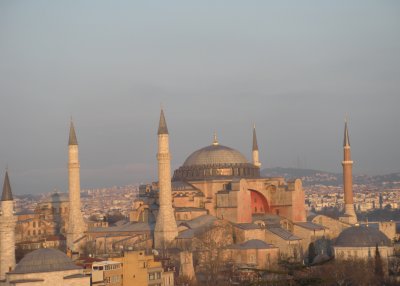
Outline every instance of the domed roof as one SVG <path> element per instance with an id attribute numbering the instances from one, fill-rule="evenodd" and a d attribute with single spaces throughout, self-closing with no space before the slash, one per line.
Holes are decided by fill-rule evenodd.
<path id="1" fill-rule="evenodd" d="M 228 147 L 214 143 L 214 144 L 203 148 L 196 151 L 191 154 L 184 162 L 183 166 L 205 165 L 226 164 L 247 164 L 248 162 L 246 158 L 238 151 Z"/>
<path id="2" fill-rule="evenodd" d="M 355 226 L 346 229 L 340 234 L 336 241 L 335 246 L 344 247 L 375 247 L 377 243 L 379 246 L 391 246 L 391 242 L 389 238 L 383 233 L 377 229 L 372 227 Z"/>
<path id="3" fill-rule="evenodd" d="M 81 267 L 75 265 L 69 257 L 64 253 L 58 250 L 49 248 L 45 248 L 43 249 L 39 249 L 29 253 L 23 257 L 23 259 L 16 265 L 15 270 L 11 273 L 18 274 L 29 273 L 48 272 L 68 270 L 81 269 Z"/>

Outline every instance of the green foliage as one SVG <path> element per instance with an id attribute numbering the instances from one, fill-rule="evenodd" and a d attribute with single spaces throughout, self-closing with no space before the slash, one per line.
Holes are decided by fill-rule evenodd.
<path id="1" fill-rule="evenodd" d="M 378 246 L 378 244 L 376 245 L 375 256 L 375 275 L 380 279 L 382 279 L 384 275 L 383 271 L 383 267 L 381 258 Z"/>
<path id="2" fill-rule="evenodd" d="M 317 254 L 315 246 L 313 242 L 311 242 L 308 249 L 308 264 L 313 264 L 311 263 L 315 260 L 314 259 L 317 255 Z"/>

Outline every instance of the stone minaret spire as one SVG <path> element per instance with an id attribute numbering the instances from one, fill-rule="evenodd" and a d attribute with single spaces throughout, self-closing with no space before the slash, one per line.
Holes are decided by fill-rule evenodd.
<path id="1" fill-rule="evenodd" d="M 344 192 L 345 212 L 346 220 L 351 224 L 357 223 L 357 217 L 354 208 L 353 200 L 352 179 L 352 168 L 353 162 L 351 158 L 350 139 L 349 141 L 348 127 L 347 120 L 345 121 L 344 138 L 343 146 L 344 154 L 344 158 L 342 162 L 343 170 L 343 180 Z"/>
<path id="2" fill-rule="evenodd" d="M 154 233 L 154 240 L 155 248 L 165 248 L 178 236 L 178 232 L 172 204 L 171 183 L 171 170 L 170 163 L 169 142 L 169 138 L 167 126 L 165 119 L 163 110 L 161 110 L 158 132 L 158 152 L 157 156 L 158 164 L 159 188 L 159 211 L 157 217 Z"/>
<path id="3" fill-rule="evenodd" d="M 14 202 L 10 184 L 8 175 L 8 171 L 6 171 L 1 199 L 0 222 L 0 280 L 6 279 L 5 274 L 11 270 L 14 269 L 16 261 L 15 260 L 15 239 L 16 217 L 14 213 Z"/>
<path id="4" fill-rule="evenodd" d="M 69 183 L 69 213 L 67 233 L 67 246 L 71 251 L 75 252 L 79 251 L 78 246 L 75 242 L 84 235 L 85 227 L 81 210 L 80 189 L 80 167 L 78 153 L 78 144 L 74 127 L 72 120 L 71 119 L 69 138 L 69 159 L 68 163 Z"/>
<path id="5" fill-rule="evenodd" d="M 254 123 L 253 130 L 253 142 L 252 151 L 253 165 L 258 166 L 256 167 L 261 167 L 261 164 L 259 160 L 259 153 L 257 141 L 256 130 L 255 125 Z"/>

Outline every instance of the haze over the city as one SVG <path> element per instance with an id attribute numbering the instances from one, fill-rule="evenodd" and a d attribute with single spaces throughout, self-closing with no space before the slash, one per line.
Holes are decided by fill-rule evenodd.
<path id="1" fill-rule="evenodd" d="M 14 194 L 48 192 L 55 189 L 67 191 L 67 145 L 70 116 L 74 121 L 79 144 L 82 188 L 122 185 L 155 180 L 157 175 L 156 146 L 160 104 L 164 108 L 170 136 L 173 169 L 179 167 L 190 153 L 211 143 L 214 130 L 220 143 L 239 150 L 250 160 L 252 125 L 256 123 L 260 157 L 263 167 L 279 166 L 318 169 L 340 173 L 341 165 L 344 117 L 348 115 L 355 174 L 381 174 L 400 171 L 400 111 L 400 3 L 395 1 L 310 1 L 299 3 L 295 1 L 199 1 L 195 3 L 186 1 L 82 1 L 66 2 L 44 1 L 1 1 L 0 6 L 0 168 L 9 168 Z"/>

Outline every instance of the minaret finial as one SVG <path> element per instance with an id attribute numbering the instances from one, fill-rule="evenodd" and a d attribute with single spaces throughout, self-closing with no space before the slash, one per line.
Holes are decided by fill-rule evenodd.
<path id="1" fill-rule="evenodd" d="M 162 107 L 161 109 L 160 118 L 159 122 L 158 135 L 163 134 L 168 134 L 168 130 L 164 114 L 163 109 Z"/>
<path id="2" fill-rule="evenodd" d="M 71 115 L 70 127 L 69 140 L 69 144 L 67 145 L 78 145 L 78 143 L 75 131 L 74 126 L 72 119 L 72 117 Z"/>
<path id="3" fill-rule="evenodd" d="M 6 169 L 4 181 L 3 188 L 3 190 L 2 194 L 1 201 L 12 201 L 13 199 L 13 197 L 9 180 L 8 171 L 8 169 Z"/>
<path id="4" fill-rule="evenodd" d="M 350 146 L 349 134 L 348 131 L 348 122 L 347 117 L 346 115 L 345 122 L 344 138 L 343 146 Z"/>
<path id="5" fill-rule="evenodd" d="M 217 138 L 217 134 L 215 131 L 214 133 L 212 146 L 213 144 L 214 146 L 219 145 L 219 143 Z"/>

